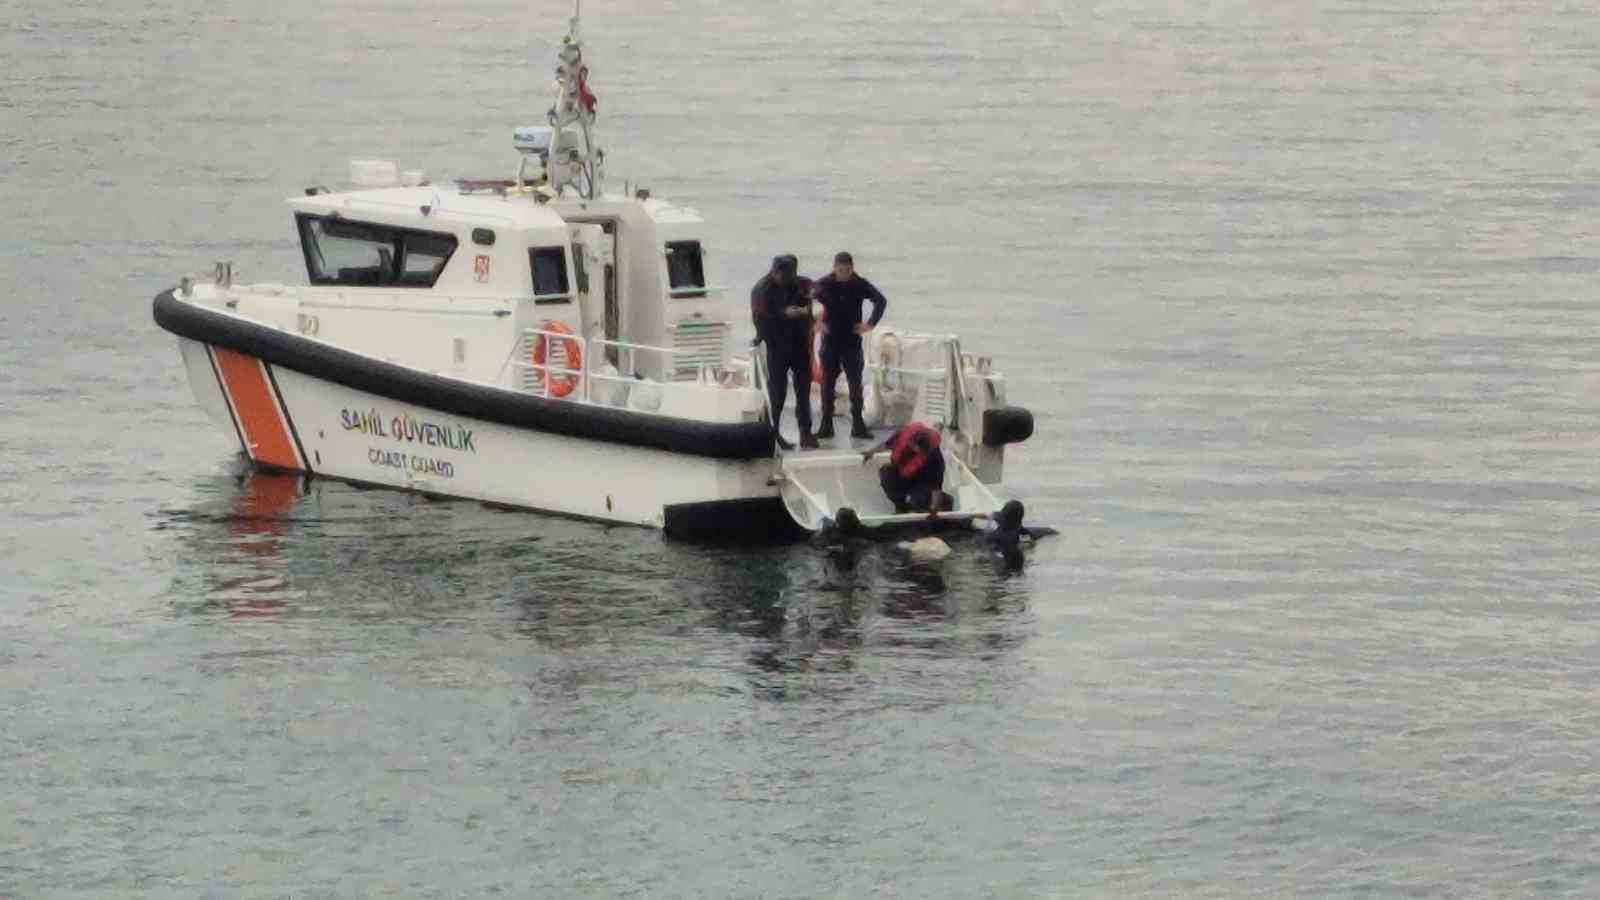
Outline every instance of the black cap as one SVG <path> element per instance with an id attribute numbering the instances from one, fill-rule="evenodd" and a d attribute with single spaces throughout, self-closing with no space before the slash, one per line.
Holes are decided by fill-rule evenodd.
<path id="1" fill-rule="evenodd" d="M 834 265 L 853 265 L 853 257 L 848 251 L 841 251 L 834 256 Z"/>
<path id="2" fill-rule="evenodd" d="M 784 254 L 773 257 L 772 266 L 773 271 L 788 272 L 793 272 L 797 271 L 798 263 L 797 257 L 791 254 Z"/>

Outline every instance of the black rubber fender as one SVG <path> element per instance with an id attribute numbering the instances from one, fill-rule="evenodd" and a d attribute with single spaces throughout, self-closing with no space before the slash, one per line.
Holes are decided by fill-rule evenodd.
<path id="1" fill-rule="evenodd" d="M 1026 441 L 1034 433 L 1034 417 L 1029 409 L 1013 406 L 985 410 L 983 417 L 982 442 L 987 446 L 997 447 Z"/>

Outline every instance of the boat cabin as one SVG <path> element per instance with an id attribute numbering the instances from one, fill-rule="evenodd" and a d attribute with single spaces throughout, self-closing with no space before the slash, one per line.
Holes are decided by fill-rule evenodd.
<path id="1" fill-rule="evenodd" d="M 508 354 L 515 355 L 514 339 L 531 331 L 576 336 L 621 374 L 661 381 L 689 380 L 725 365 L 730 355 L 731 317 L 708 280 L 703 221 L 698 213 L 648 196 L 552 197 L 512 181 L 463 181 L 452 187 L 393 184 L 335 193 L 314 188 L 291 200 L 310 287 L 303 290 L 301 305 L 315 318 L 316 335 L 378 355 L 475 380 L 525 387 L 502 370 Z M 602 365 L 598 355 L 587 368 Z"/>

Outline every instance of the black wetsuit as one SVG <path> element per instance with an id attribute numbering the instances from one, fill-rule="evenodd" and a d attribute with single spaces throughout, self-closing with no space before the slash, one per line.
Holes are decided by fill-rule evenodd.
<path id="1" fill-rule="evenodd" d="M 933 491 L 942 491 L 945 475 L 945 463 L 941 452 L 935 448 L 928 455 L 928 460 L 916 474 L 909 478 L 903 477 L 892 463 L 883 465 L 880 469 L 880 485 L 899 513 L 928 511 L 932 505 Z M 952 506 L 952 500 L 947 494 L 941 501 L 941 510 L 947 511 Z"/>
<path id="2" fill-rule="evenodd" d="M 1030 542 L 1058 533 L 1055 529 L 1046 527 L 1025 527 L 1022 523 L 1025 510 L 1020 501 L 1008 501 L 994 518 L 994 528 L 983 535 L 983 540 L 1003 561 L 1006 567 L 1013 570 L 1020 569 L 1024 561 L 1022 550 L 1025 541 Z"/>
<path id="3" fill-rule="evenodd" d="M 853 422 L 861 423 L 863 407 L 862 377 L 864 364 L 861 336 L 855 333 L 855 327 L 862 323 L 862 302 L 869 301 L 874 305 L 868 323 L 875 326 L 882 319 L 888 300 L 871 282 L 858 274 L 848 281 L 840 281 L 831 273 L 815 282 L 817 299 L 826 311 L 827 334 L 822 341 L 821 357 L 824 373 L 821 395 L 822 408 L 825 426 L 833 413 L 838 375 L 843 371 L 847 378 Z"/>
<path id="4" fill-rule="evenodd" d="M 751 292 L 751 308 L 758 339 L 766 344 L 768 367 L 768 390 L 775 429 L 785 405 L 787 390 L 792 380 L 796 399 L 795 416 L 801 435 L 809 435 L 812 430 L 810 395 L 810 307 L 811 279 L 793 276 L 787 284 L 781 283 L 770 273 L 757 282 Z M 808 314 L 802 318 L 789 318 L 784 315 L 785 308 L 804 307 Z"/>

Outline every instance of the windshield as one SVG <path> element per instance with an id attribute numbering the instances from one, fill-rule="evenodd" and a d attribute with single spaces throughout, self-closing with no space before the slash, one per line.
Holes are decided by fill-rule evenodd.
<path id="1" fill-rule="evenodd" d="M 414 287 L 428 288 L 435 284 L 456 249 L 457 239 L 451 234 L 421 231 L 340 219 L 303 215 L 298 218 L 309 281 L 318 285 Z"/>

